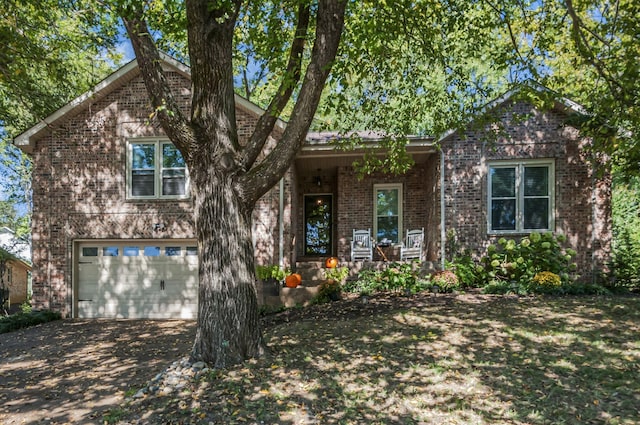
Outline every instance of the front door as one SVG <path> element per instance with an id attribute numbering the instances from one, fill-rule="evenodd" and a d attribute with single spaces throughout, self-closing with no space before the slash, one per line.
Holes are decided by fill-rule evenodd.
<path id="1" fill-rule="evenodd" d="M 304 195 L 304 211 L 305 221 L 304 225 L 305 241 L 304 251 L 305 255 L 314 256 L 324 256 L 332 254 L 332 195 L 327 194 L 323 195 Z"/>

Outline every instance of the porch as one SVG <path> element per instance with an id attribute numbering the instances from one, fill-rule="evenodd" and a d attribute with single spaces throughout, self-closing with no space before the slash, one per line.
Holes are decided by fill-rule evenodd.
<path id="1" fill-rule="evenodd" d="M 405 173 L 400 175 L 380 173 L 360 177 L 352 164 L 361 159 L 367 150 L 340 151 L 323 139 L 306 145 L 296 159 L 292 179 L 291 212 L 290 230 L 292 237 L 291 251 L 287 263 L 293 265 L 316 261 L 332 256 L 338 258 L 341 263 L 352 262 L 351 239 L 354 230 L 369 229 L 378 248 L 373 251 L 373 261 L 397 261 L 401 259 L 400 250 L 406 230 L 424 229 L 423 253 L 422 258 L 436 263 L 440 257 L 440 209 L 441 203 L 439 186 L 440 174 L 440 158 L 430 139 L 414 138 L 407 145 L 407 150 L 415 164 Z M 376 146 L 375 140 L 366 142 Z"/>

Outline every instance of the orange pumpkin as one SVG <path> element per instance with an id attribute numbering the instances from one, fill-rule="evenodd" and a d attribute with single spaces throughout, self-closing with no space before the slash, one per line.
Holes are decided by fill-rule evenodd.
<path id="1" fill-rule="evenodd" d="M 328 268 L 333 268 L 337 267 L 338 263 L 338 259 L 335 257 L 330 257 L 325 260 L 325 267 Z"/>
<path id="2" fill-rule="evenodd" d="M 302 279 L 301 275 L 297 273 L 294 273 L 286 277 L 285 281 L 285 285 L 290 288 L 294 288 L 300 285 Z"/>

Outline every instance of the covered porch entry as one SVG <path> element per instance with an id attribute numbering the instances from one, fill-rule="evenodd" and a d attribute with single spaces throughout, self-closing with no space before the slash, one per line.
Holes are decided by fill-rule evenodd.
<path id="1" fill-rule="evenodd" d="M 424 229 L 423 259 L 433 262 L 439 258 L 440 228 L 439 156 L 431 139 L 417 138 L 410 139 L 407 149 L 416 164 L 403 176 L 380 173 L 360 178 L 353 166 L 354 161 L 361 160 L 367 150 L 376 149 L 380 139 L 370 138 L 363 142 L 366 148 L 348 151 L 337 150 L 330 142 L 335 135 L 311 134 L 309 140 L 297 157 L 294 170 L 296 193 L 292 200 L 294 223 L 293 263 L 298 272 L 303 272 L 303 282 L 322 279 L 317 277 L 326 257 L 337 257 L 341 264 L 358 271 L 363 262 L 354 262 L 351 256 L 351 240 L 354 229 L 370 229 L 372 237 L 381 247 L 373 251 L 373 262 L 400 261 L 400 248 L 407 230 Z"/>

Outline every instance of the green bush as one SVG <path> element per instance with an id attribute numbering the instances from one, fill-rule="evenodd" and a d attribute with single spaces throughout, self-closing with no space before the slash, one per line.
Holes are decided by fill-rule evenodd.
<path id="1" fill-rule="evenodd" d="M 332 301 L 339 300 L 342 290 L 342 286 L 341 282 L 336 280 L 331 279 L 325 281 L 320 285 L 318 293 L 312 302 L 315 304 L 326 303 Z"/>
<path id="2" fill-rule="evenodd" d="M 341 283 L 349 276 L 349 271 L 348 267 L 337 267 L 333 268 L 327 268 L 323 270 L 326 280 L 333 280 Z"/>
<path id="3" fill-rule="evenodd" d="M 429 281 L 425 279 L 420 278 L 418 272 L 413 263 L 397 263 L 395 262 L 390 264 L 382 270 L 367 269 L 360 272 L 357 280 L 346 282 L 343 288 L 344 292 L 357 293 L 363 295 L 369 295 L 378 292 L 385 292 L 389 291 L 393 292 L 416 293 L 425 290 L 429 288 Z"/>
<path id="4" fill-rule="evenodd" d="M 433 290 L 436 285 L 438 288 L 438 292 L 452 292 L 456 290 L 460 289 L 460 284 L 459 280 L 457 276 L 453 271 L 449 270 L 445 270 L 434 273 L 431 278 L 431 283 Z"/>
<path id="5" fill-rule="evenodd" d="M 342 291 L 342 284 L 349 275 L 349 269 L 346 267 L 337 267 L 333 268 L 328 268 L 324 269 L 325 281 L 320 285 L 318 293 L 312 302 L 315 304 L 324 303 L 337 300 L 339 299 Z"/>
<path id="6" fill-rule="evenodd" d="M 501 295 L 510 294 L 523 295 L 527 295 L 528 293 L 527 289 L 515 282 L 511 282 L 503 280 L 494 280 L 487 284 L 482 288 L 483 293 L 490 294 L 497 294 Z"/>
<path id="7" fill-rule="evenodd" d="M 569 285 L 565 285 L 560 288 L 561 293 L 565 295 L 608 295 L 612 292 L 603 286 L 598 284 L 584 283 L 575 282 Z"/>
<path id="8" fill-rule="evenodd" d="M 626 181 L 619 175 L 614 175 L 614 184 L 612 192 L 612 231 L 613 235 L 611 256 L 612 260 L 610 265 L 611 273 L 608 280 L 608 286 L 614 290 L 625 289 L 640 290 L 640 177 L 634 177 Z"/>
<path id="9" fill-rule="evenodd" d="M 471 255 L 467 252 L 455 256 L 452 262 L 447 262 L 446 269 L 453 271 L 457 277 L 461 287 L 477 287 L 482 286 L 481 275 L 480 277 L 478 265 L 473 259 Z"/>
<path id="10" fill-rule="evenodd" d="M 564 248 L 560 245 L 567 240 L 563 235 L 554 236 L 552 232 L 540 233 L 535 232 L 517 242 L 515 240 L 502 238 L 498 240 L 497 245 L 490 245 L 487 249 L 487 255 L 483 257 L 477 270 L 481 286 L 503 281 L 508 282 L 510 288 L 512 283 L 530 289 L 533 278 L 540 272 L 550 272 L 559 276 L 562 285 L 572 284 L 578 277 L 576 270 L 576 265 L 572 260 L 576 253 L 572 249 Z"/>
<path id="11" fill-rule="evenodd" d="M 42 311 L 34 311 L 27 313 L 19 312 L 19 313 L 4 317 L 0 319 L 0 334 L 9 332 L 43 323 L 61 319 L 61 313 L 45 310 L 44 310 Z"/>
<path id="12" fill-rule="evenodd" d="M 282 268 L 278 265 L 272 265 L 264 266 L 260 265 L 256 267 L 256 275 L 260 280 L 264 280 L 273 279 L 279 281 L 283 281 L 288 274 L 290 274 L 290 270 Z"/>

